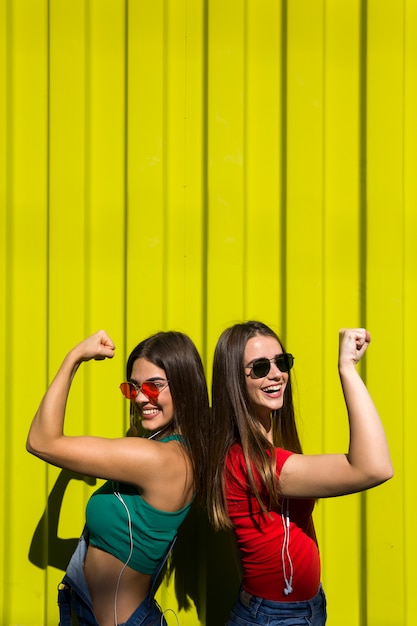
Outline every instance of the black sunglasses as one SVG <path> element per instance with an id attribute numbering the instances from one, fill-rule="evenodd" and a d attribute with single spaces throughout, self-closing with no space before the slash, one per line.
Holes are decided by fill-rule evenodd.
<path id="1" fill-rule="evenodd" d="M 290 353 L 283 353 L 277 355 L 271 359 L 263 358 L 254 360 L 251 364 L 246 367 L 252 371 L 247 375 L 256 378 L 262 378 L 267 376 L 270 370 L 272 361 L 274 362 L 277 368 L 282 372 L 289 372 L 293 366 L 294 360 L 294 356 Z"/>

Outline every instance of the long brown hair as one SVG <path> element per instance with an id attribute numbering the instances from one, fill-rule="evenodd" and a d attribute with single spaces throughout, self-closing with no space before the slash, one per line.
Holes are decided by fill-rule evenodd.
<path id="1" fill-rule="evenodd" d="M 209 416 L 209 406 L 207 386 L 201 358 L 192 340 L 186 335 L 177 331 L 167 331 L 157 333 L 139 343 L 132 351 L 128 359 L 126 367 L 127 380 L 130 380 L 134 362 L 139 358 L 145 358 L 165 371 L 168 380 L 174 408 L 174 416 L 172 430 L 179 429 L 185 441 L 185 447 L 191 459 L 193 467 L 196 496 L 198 500 L 204 500 L 206 493 L 207 444 L 205 434 Z"/>
<path id="2" fill-rule="evenodd" d="M 279 498 L 275 467 L 275 445 L 296 452 L 302 452 L 295 421 L 290 374 L 284 394 L 283 407 L 272 413 L 273 423 L 273 446 L 267 439 L 263 433 L 251 407 L 244 373 L 244 352 L 248 340 L 256 335 L 274 337 L 285 351 L 283 344 L 274 331 L 263 323 L 255 321 L 248 322 L 237 324 L 225 330 L 219 338 L 214 355 L 212 385 L 212 408 L 210 426 L 210 442 L 208 460 L 208 483 L 207 488 L 208 516 L 216 529 L 231 527 L 225 499 L 224 471 L 227 453 L 234 442 L 241 443 L 247 468 L 249 483 L 262 509 L 266 511 L 254 479 L 254 470 L 259 474 L 262 484 L 268 491 L 270 500 L 269 507 L 278 505 Z"/>

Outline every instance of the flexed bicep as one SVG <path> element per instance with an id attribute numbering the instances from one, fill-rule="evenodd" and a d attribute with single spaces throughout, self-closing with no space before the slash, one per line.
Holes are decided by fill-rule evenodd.
<path id="1" fill-rule="evenodd" d="M 347 454 L 325 454 L 321 455 L 291 455 L 282 468 L 279 480 L 280 493 L 285 497 L 320 498 L 334 497 L 362 491 L 381 483 L 384 479 L 377 480 L 351 463 Z"/>

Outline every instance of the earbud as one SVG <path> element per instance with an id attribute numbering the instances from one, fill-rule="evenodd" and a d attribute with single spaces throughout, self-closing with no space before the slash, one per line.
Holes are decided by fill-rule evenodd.
<path id="1" fill-rule="evenodd" d="M 292 593 L 293 589 L 290 585 L 286 585 L 288 586 L 283 590 L 284 595 L 287 596 L 291 593 Z"/>

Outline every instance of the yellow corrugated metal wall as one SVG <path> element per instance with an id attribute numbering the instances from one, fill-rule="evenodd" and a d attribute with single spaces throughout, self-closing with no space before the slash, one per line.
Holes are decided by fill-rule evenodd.
<path id="1" fill-rule="evenodd" d="M 88 333 L 104 326 L 119 347 L 115 361 L 86 365 L 75 384 L 69 406 L 68 431 L 118 435 L 127 427 L 126 409 L 117 387 L 123 376 L 126 353 L 141 338 L 158 329 L 176 328 L 190 334 L 203 354 L 209 378 L 214 345 L 221 330 L 238 319 L 259 318 L 276 328 L 296 357 L 297 412 L 306 452 L 346 450 L 347 430 L 337 372 L 337 333 L 340 326 L 367 325 L 374 339 L 363 372 L 387 428 L 396 473 L 392 482 L 368 493 L 319 503 L 315 516 L 323 560 L 323 581 L 328 596 L 329 626 L 414 626 L 417 612 L 415 520 L 417 328 L 417 0 L 0 0 L 0 398 L 1 402 L 0 615 L 1 625 L 50 626 L 57 623 L 56 592 L 65 556 L 82 528 L 85 502 L 94 486 L 46 465 L 24 452 L 27 429 L 41 396 L 67 349 Z M 184 545 L 195 556 L 181 574 L 158 592 L 160 603 L 177 611 L 181 625 L 221 626 L 235 592 L 235 570 L 227 537 L 213 537 L 201 517 L 188 527 Z"/>

